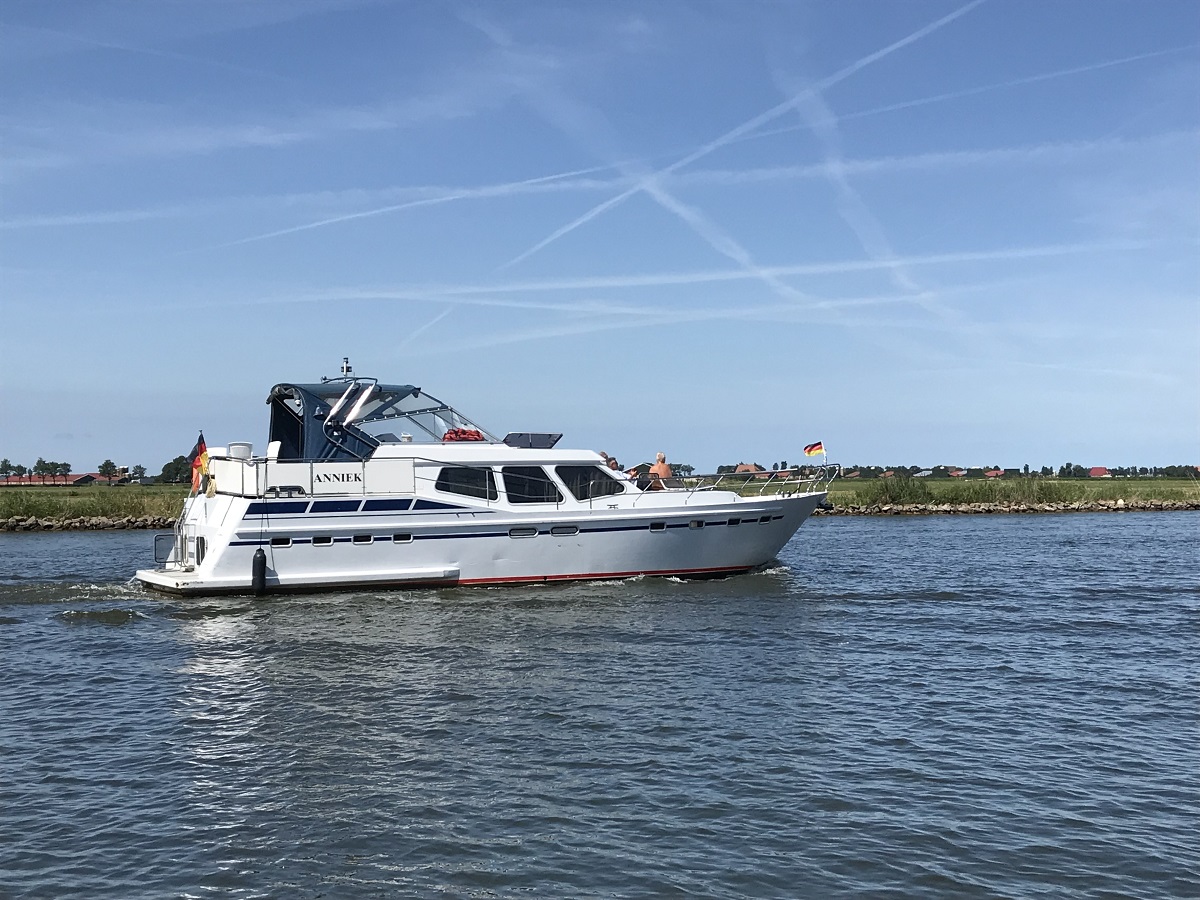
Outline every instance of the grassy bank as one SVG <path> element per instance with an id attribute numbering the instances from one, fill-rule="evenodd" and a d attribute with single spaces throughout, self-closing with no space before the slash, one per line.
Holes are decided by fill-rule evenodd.
<path id="1" fill-rule="evenodd" d="M 176 517 L 189 490 L 187 485 L 127 485 L 112 487 L 100 484 L 74 488 L 52 487 L 0 488 L 0 520 L 16 516 L 42 518 L 69 519 L 83 517 L 103 517 L 110 518 L 154 516 Z"/>
<path id="2" fill-rule="evenodd" d="M 922 479 L 901 477 L 866 481 L 837 479 L 830 486 L 829 500 L 834 506 L 846 509 L 891 505 L 944 504 L 1028 504 L 1081 503 L 1122 500 L 1128 502 L 1169 501 L 1200 502 L 1200 481 L 1179 479 L 1068 480 L 1033 478 L 994 480 Z M 0 490 L 0 521 L 14 517 L 64 520 L 85 517 L 121 518 L 176 517 L 189 490 L 187 485 L 120 486 L 92 485 L 78 488 L 40 487 Z M 749 480 L 741 492 L 756 495 L 762 488 Z M 768 485 L 766 494 L 774 493 L 775 485 Z M 725 480 L 721 486 L 734 486 Z"/>
<path id="3" fill-rule="evenodd" d="M 892 504 L 1069 503 L 1118 500 L 1133 501 L 1167 500 L 1197 502 L 1200 498 L 1200 481 L 1192 479 L 1097 479 L 1087 480 L 1028 478 L 977 480 L 920 479 L 909 476 L 865 481 L 838 479 L 830 487 L 830 501 L 836 506 L 866 506 Z"/>

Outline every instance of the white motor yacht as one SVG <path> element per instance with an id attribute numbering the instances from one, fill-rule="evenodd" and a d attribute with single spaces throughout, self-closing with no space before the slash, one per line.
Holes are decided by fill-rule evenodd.
<path id="1" fill-rule="evenodd" d="M 558 448 L 559 434 L 518 432 L 499 439 L 417 386 L 387 384 L 354 375 L 346 360 L 340 376 L 313 384 L 278 384 L 269 391 L 270 429 L 265 455 L 255 455 L 249 442 L 208 449 L 206 483 L 186 500 L 174 533 L 156 536 L 156 567 L 135 573 L 146 587 L 176 594 L 269 593 L 371 587 L 502 584 L 656 576 L 704 577 L 740 574 L 770 562 L 817 506 L 824 503 L 837 466 L 745 474 L 678 478 L 629 477 L 609 470 L 598 452 Z"/>

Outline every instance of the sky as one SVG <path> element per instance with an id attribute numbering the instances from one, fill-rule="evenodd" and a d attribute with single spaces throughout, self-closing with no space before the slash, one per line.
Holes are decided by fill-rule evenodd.
<path id="1" fill-rule="evenodd" d="M 245 439 L 264 447 L 270 386 L 336 375 L 343 355 L 360 375 L 421 386 L 492 431 L 562 431 L 564 446 L 607 451 L 629 465 L 662 452 L 703 472 L 736 462 L 800 462 L 804 445 L 822 440 L 831 461 L 848 465 L 1157 465 L 1200 464 L 1200 4 L 1191 0 L 944 0 L 816 2 L 394 2 L 363 0 L 8 0 L 0 9 L 0 458 L 31 466 L 38 456 L 92 472 L 104 458 L 156 472 L 204 433 L 210 447 Z"/>

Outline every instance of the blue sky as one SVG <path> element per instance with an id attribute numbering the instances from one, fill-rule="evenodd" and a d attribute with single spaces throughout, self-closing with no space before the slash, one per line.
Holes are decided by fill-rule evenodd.
<path id="1" fill-rule="evenodd" d="M 0 17 L 0 455 L 30 466 L 39 455 L 91 471 L 104 457 L 156 471 L 204 431 L 211 445 L 265 438 L 269 386 L 334 374 L 344 354 L 361 374 L 422 386 L 495 431 L 562 431 L 567 445 L 605 450 L 631 463 L 660 451 L 706 471 L 729 462 L 795 460 L 816 439 L 842 464 L 1105 465 L 1200 463 L 1200 5 L 1190 0 L 746 2 L 460 3 L 329 0 L 98 0 L 50 3 L 8 0 Z"/>

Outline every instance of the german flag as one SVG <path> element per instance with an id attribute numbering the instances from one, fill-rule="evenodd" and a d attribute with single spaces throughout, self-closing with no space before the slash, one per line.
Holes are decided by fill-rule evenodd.
<path id="1" fill-rule="evenodd" d="M 804 448 L 804 454 L 807 456 L 824 455 L 825 451 L 822 442 L 818 441 L 818 442 L 807 445 Z"/>
<path id="2" fill-rule="evenodd" d="M 197 492 L 200 488 L 202 476 L 208 475 L 208 456 L 204 437 L 201 430 L 196 444 L 189 455 L 189 459 L 192 472 L 192 491 Z"/>

